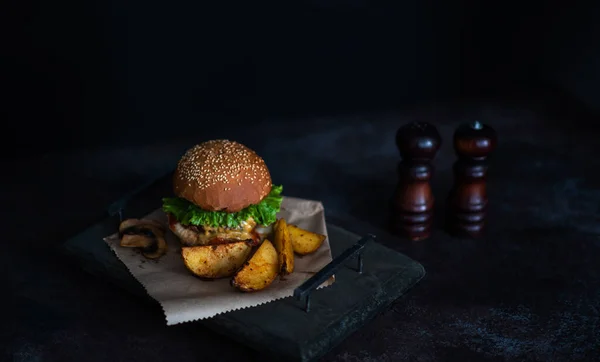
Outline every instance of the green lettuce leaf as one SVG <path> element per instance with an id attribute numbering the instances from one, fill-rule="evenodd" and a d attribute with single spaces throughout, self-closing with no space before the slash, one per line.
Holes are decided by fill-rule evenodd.
<path id="1" fill-rule="evenodd" d="M 207 211 L 200 208 L 194 204 L 182 198 L 163 198 L 163 204 L 162 208 L 164 212 L 171 213 L 182 225 L 208 225 L 212 227 L 229 227 L 231 228 L 239 226 L 241 222 L 246 220 L 251 217 L 260 225 L 268 226 L 276 221 L 276 215 L 280 210 L 281 203 L 283 198 L 281 194 L 283 186 L 273 186 L 269 194 L 260 203 L 249 206 L 239 212 L 231 213 L 223 211 Z"/>

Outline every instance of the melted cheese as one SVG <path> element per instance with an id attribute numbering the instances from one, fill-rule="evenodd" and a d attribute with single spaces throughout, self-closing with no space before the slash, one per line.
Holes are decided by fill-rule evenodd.
<path id="1" fill-rule="evenodd" d="M 205 227 L 199 232 L 187 228 L 178 222 L 170 223 L 171 229 L 175 235 L 179 237 L 183 245 L 190 246 L 203 245 L 207 245 L 215 239 L 232 240 L 238 240 L 242 241 L 255 239 L 252 233 L 257 223 L 251 218 L 243 222 L 237 227 L 233 228 L 219 227 Z"/>
<path id="2" fill-rule="evenodd" d="M 203 226 L 204 233 L 208 235 L 209 234 L 234 233 L 240 232 L 238 233 L 249 233 L 256 227 L 256 223 L 251 217 L 247 220 L 241 222 L 239 226 L 234 228 L 221 227 L 217 227 Z"/>

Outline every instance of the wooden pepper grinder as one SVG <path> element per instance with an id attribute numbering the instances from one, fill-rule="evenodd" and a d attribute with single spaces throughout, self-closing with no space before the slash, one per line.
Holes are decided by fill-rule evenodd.
<path id="1" fill-rule="evenodd" d="M 458 127 L 454 135 L 454 148 L 458 158 L 454 165 L 454 185 L 448 197 L 447 206 L 446 228 L 449 233 L 456 236 L 477 238 L 483 234 L 488 200 L 486 190 L 487 157 L 495 149 L 497 141 L 496 132 L 490 127 L 477 121 L 468 124 L 464 124 Z"/>
<path id="2" fill-rule="evenodd" d="M 436 127 L 431 124 L 423 122 L 413 122 L 399 128 L 396 135 L 396 144 L 402 159 L 398 166 L 398 172 L 399 178 L 392 205 L 392 228 L 394 232 L 415 241 L 426 239 L 431 233 L 434 199 L 429 181 L 432 175 L 433 169 L 431 162 L 435 157 L 441 145 L 441 138 Z"/>

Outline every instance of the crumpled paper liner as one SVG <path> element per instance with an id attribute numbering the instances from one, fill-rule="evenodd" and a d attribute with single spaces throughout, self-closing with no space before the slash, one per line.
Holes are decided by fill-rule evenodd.
<path id="1" fill-rule="evenodd" d="M 137 280 L 141 283 L 151 297 L 160 303 L 164 311 L 168 325 L 210 318 L 218 314 L 255 306 L 293 295 L 293 290 L 333 260 L 328 237 L 315 253 L 301 257 L 296 255 L 294 272 L 284 278 L 277 278 L 266 290 L 250 293 L 242 293 L 230 286 L 230 278 L 208 281 L 203 281 L 191 274 L 184 265 L 181 255 L 181 249 L 178 239 L 169 231 L 166 236 L 168 247 L 167 254 L 156 260 L 147 259 L 134 249 L 120 247 L 118 233 L 108 236 L 104 240 Z M 323 206 L 321 202 L 289 197 L 284 197 L 278 218 L 285 218 L 287 222 L 313 232 L 327 235 Z M 166 215 L 159 209 L 143 218 L 162 222 L 168 230 Z M 331 285 L 335 280 L 331 278 L 320 286 L 320 288 Z"/>

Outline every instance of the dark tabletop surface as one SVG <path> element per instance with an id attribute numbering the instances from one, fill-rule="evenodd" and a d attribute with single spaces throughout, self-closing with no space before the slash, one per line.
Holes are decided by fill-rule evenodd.
<path id="1" fill-rule="evenodd" d="M 598 133 L 569 115 L 547 111 L 544 107 L 479 103 L 453 107 L 425 107 L 420 111 L 320 118 L 286 123 L 267 121 L 255 126 L 253 134 L 235 128 L 148 146 L 136 145 L 49 155 L 5 162 L 5 170 L 15 170 L 5 181 L 2 196 L 9 233 L 0 254 L 3 314 L 0 326 L 0 360 L 29 361 L 198 361 L 202 360 L 239 361 L 251 358 L 253 352 L 195 324 L 166 327 L 160 307 L 141 303 L 133 296 L 83 272 L 58 257 L 53 250 L 60 241 L 101 217 L 105 206 L 136 185 L 172 166 L 186 146 L 208 138 L 224 136 L 245 142 L 266 158 L 275 183 L 283 183 L 285 194 L 322 200 L 326 208 L 349 214 L 362 222 L 356 229 L 386 226 L 388 201 L 396 182 L 395 166 L 399 159 L 394 143 L 394 131 L 402 124 L 417 118 L 435 123 L 445 141 L 436 159 L 433 186 L 437 201 L 436 219 L 439 225 L 443 201 L 452 181 L 451 166 L 454 159 L 450 139 L 458 123 L 478 118 L 496 128 L 500 144 L 491 160 L 488 185 L 490 202 L 488 236 L 476 241 L 451 238 L 437 228 L 430 239 L 416 244 L 399 239 L 391 246 L 424 264 L 428 274 L 413 290 L 370 323 L 333 349 L 324 359 L 330 361 L 534 360 L 543 361 L 591 360 L 600 353 L 600 205 L 600 166 Z"/>

